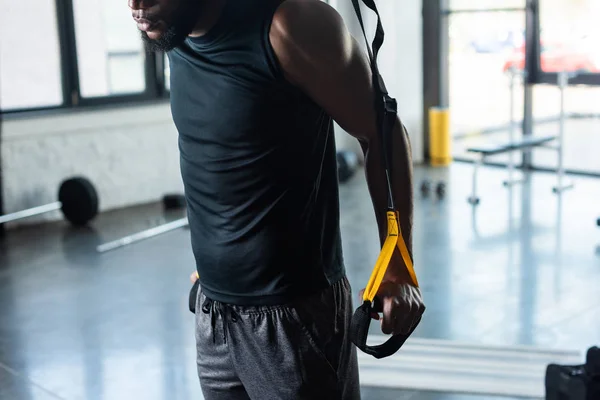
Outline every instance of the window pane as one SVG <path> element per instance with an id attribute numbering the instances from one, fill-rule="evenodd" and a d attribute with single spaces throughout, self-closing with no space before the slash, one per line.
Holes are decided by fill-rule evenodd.
<path id="1" fill-rule="evenodd" d="M 61 80 L 60 55 L 55 6 L 55 0 L 0 0 L 0 69 L 0 107 L 5 110 L 61 105 L 63 98 Z M 27 29 L 23 29 L 23 22 L 26 21 Z"/>
<path id="2" fill-rule="evenodd" d="M 525 8 L 526 4 L 526 0 L 449 0 L 449 8 L 452 10 L 458 10 L 473 9 L 480 10 L 502 8 Z"/>
<path id="3" fill-rule="evenodd" d="M 540 65 L 544 72 L 553 73 L 564 71 L 584 73 L 600 73 L 600 26 L 597 21 L 600 14 L 600 2 L 596 0 L 540 0 L 540 44 L 541 52 Z M 564 168 L 593 173 L 600 173 L 600 165 L 596 152 L 589 150 L 600 148 L 600 112 L 598 106 L 600 102 L 600 88 L 596 86 L 572 85 L 565 89 L 564 108 L 565 115 L 563 143 Z M 558 135 L 561 126 L 560 122 L 561 106 L 560 90 L 555 83 L 547 85 L 535 85 L 533 89 L 533 134 L 537 136 Z M 539 150 L 532 153 L 534 166 L 555 169 L 558 165 L 558 158 L 556 152 Z"/>
<path id="4" fill-rule="evenodd" d="M 571 1 L 557 0 L 540 0 L 540 20 L 541 30 L 540 35 L 541 47 L 540 63 L 542 70 L 546 72 L 554 72 L 565 71 L 591 73 L 600 73 L 600 27 L 598 23 L 598 16 L 600 16 L 600 0 L 575 0 Z"/>
<path id="5" fill-rule="evenodd" d="M 122 0 L 74 0 L 75 24 L 81 95 L 85 97 L 92 97 L 143 92 L 145 88 L 145 76 L 144 67 L 145 55 L 142 41 L 136 26 L 131 18 L 131 14 L 126 1 Z"/>
<path id="6" fill-rule="evenodd" d="M 515 50 L 524 46 L 525 12 L 519 11 L 509 12 L 482 12 L 449 14 L 448 19 L 450 40 L 449 45 L 449 96 L 451 119 L 451 129 L 453 136 L 453 156 L 472 159 L 473 155 L 465 150 L 469 147 L 496 141 L 506 141 L 508 137 L 512 95 L 515 129 L 512 134 L 516 138 L 522 135 L 519 122 L 523 120 L 523 79 L 516 79 L 511 93 L 507 62 Z M 494 161 L 503 161 L 504 155 L 495 156 Z"/>

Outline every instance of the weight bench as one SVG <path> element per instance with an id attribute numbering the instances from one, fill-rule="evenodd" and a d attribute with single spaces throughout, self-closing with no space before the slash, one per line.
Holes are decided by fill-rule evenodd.
<path id="1" fill-rule="evenodd" d="M 573 184 L 563 184 L 564 169 L 563 164 L 564 137 L 566 116 L 565 115 L 565 91 L 568 85 L 569 79 L 575 75 L 568 72 L 562 72 L 558 74 L 558 78 L 557 85 L 560 91 L 560 108 L 559 131 L 557 136 L 534 137 L 530 136 L 515 139 L 514 95 L 515 79 L 524 74 L 511 67 L 509 72 L 510 96 L 510 112 L 509 139 L 507 143 L 473 147 L 467 149 L 468 152 L 479 154 L 479 158 L 475 163 L 473 178 L 473 190 L 471 195 L 468 200 L 470 204 L 475 205 L 479 204 L 479 199 L 477 196 L 477 173 L 479 168 L 484 162 L 487 157 L 503 153 L 510 153 L 509 164 L 508 162 L 509 179 L 503 183 L 506 187 L 520 182 L 512 179 L 514 167 L 514 163 L 512 155 L 514 151 L 523 151 L 538 147 L 544 147 L 551 148 L 557 151 L 558 158 L 557 179 L 557 184 L 553 189 L 554 193 L 560 193 L 573 187 Z M 559 142 L 553 146 L 548 143 L 555 141 Z"/>
<path id="2" fill-rule="evenodd" d="M 520 140 L 499 144 L 492 144 L 467 148 L 467 151 L 471 153 L 477 153 L 480 157 L 475 163 L 473 174 L 473 181 L 472 194 L 468 200 L 470 204 L 475 205 L 479 204 L 479 199 L 477 196 L 477 173 L 480 167 L 485 161 L 487 157 L 509 152 L 518 151 L 522 151 L 537 147 L 542 147 L 546 146 L 551 142 L 556 140 L 557 136 L 546 136 L 544 137 L 527 137 Z M 511 157 L 511 160 L 508 165 L 509 171 L 509 179 L 504 182 L 505 187 L 519 182 L 512 179 L 512 174 L 514 167 Z"/>

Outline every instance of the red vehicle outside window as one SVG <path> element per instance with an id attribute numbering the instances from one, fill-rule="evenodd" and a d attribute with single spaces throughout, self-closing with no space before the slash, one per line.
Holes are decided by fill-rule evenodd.
<path id="1" fill-rule="evenodd" d="M 565 71 L 584 73 L 600 73 L 600 66 L 595 64 L 590 55 L 567 46 L 563 44 L 542 44 L 542 48 L 540 60 L 541 64 L 541 71 L 546 72 L 553 73 Z M 510 68 L 514 66 L 519 70 L 523 70 L 525 65 L 525 45 L 518 48 L 510 59 L 505 62 L 503 70 L 506 72 Z"/>

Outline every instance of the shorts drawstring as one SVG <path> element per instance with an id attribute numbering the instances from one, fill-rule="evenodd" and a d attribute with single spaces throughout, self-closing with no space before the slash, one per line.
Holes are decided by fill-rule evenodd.
<path id="1" fill-rule="evenodd" d="M 223 340 L 225 344 L 227 341 L 227 324 L 228 320 L 227 315 L 227 311 L 229 311 L 231 323 L 232 322 L 236 323 L 238 320 L 237 314 L 232 307 L 221 303 L 218 303 L 208 298 L 206 298 L 202 306 L 202 311 L 206 314 L 210 314 L 211 320 L 211 327 L 213 334 L 213 343 L 216 343 L 216 332 L 215 328 L 216 324 L 216 317 L 221 316 L 223 323 L 222 327 L 223 329 Z"/>

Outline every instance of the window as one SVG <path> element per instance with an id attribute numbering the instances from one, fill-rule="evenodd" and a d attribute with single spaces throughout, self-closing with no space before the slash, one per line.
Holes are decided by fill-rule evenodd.
<path id="1" fill-rule="evenodd" d="M 499 11 L 455 12 L 453 11 L 446 16 L 449 30 L 448 75 L 449 101 L 451 112 L 451 130 L 453 137 L 453 156 L 457 158 L 470 159 L 474 156 L 465 149 L 469 147 L 491 141 L 505 141 L 510 135 L 509 126 L 512 105 L 514 124 L 518 124 L 523 118 L 523 79 L 516 78 L 511 92 L 509 72 L 515 52 L 519 52 L 524 47 L 526 15 L 525 11 Z M 517 125 L 517 130 L 512 131 L 515 138 L 523 134 Z M 499 161 L 504 159 L 506 155 L 500 155 L 494 158 Z M 506 6 L 505 1 L 496 6 Z"/>
<path id="2" fill-rule="evenodd" d="M 0 107 L 5 111 L 28 108 L 35 108 L 61 105 L 63 101 L 61 74 L 60 49 L 58 36 L 55 1 L 51 0 L 30 0 L 26 1 L 0 0 L 0 6 L 2 10 L 0 14 Z M 22 29 L 25 21 L 28 29 Z"/>
<path id="3" fill-rule="evenodd" d="M 449 8 L 453 11 L 468 10 L 486 10 L 498 8 L 524 8 L 527 0 L 448 0 L 449 4 Z"/>
<path id="4" fill-rule="evenodd" d="M 564 108 L 565 114 L 563 144 L 564 166 L 566 170 L 596 174 L 600 174 L 600 165 L 595 154 L 585 150 L 597 148 L 600 144 L 597 133 L 600 127 L 598 105 L 600 101 L 600 34 L 600 26 L 597 21 L 600 14 L 600 2 L 596 0 L 561 1 L 557 0 L 539 0 L 539 84 L 533 87 L 533 135 L 557 135 L 560 131 L 561 93 L 557 86 L 558 74 L 563 71 L 572 73 L 569 86 L 565 89 Z M 550 169 L 557 168 L 556 153 L 539 151 L 532 154 L 532 166 Z"/>
<path id="5" fill-rule="evenodd" d="M 146 88 L 145 67 L 145 53 L 140 35 L 133 21 L 126 0 L 73 0 L 77 55 L 80 91 L 83 98 L 115 95 L 134 94 L 144 92 Z"/>
<path id="6" fill-rule="evenodd" d="M 0 16 L 0 111 L 11 113 L 52 108 L 85 107 L 97 105 L 163 99 L 169 98 L 168 67 L 163 69 L 163 54 L 146 52 L 141 35 L 131 16 L 131 12 L 125 0 L 32 0 L 28 1 L 0 0 L 1 11 Z M 24 23 L 28 29 L 23 30 Z"/>
<path id="7" fill-rule="evenodd" d="M 553 73 L 564 71 L 583 73 L 600 73 L 600 27 L 597 22 L 600 15 L 600 2 L 596 0 L 579 0 L 575 1 L 553 0 L 540 0 L 540 68 L 542 72 Z"/>

